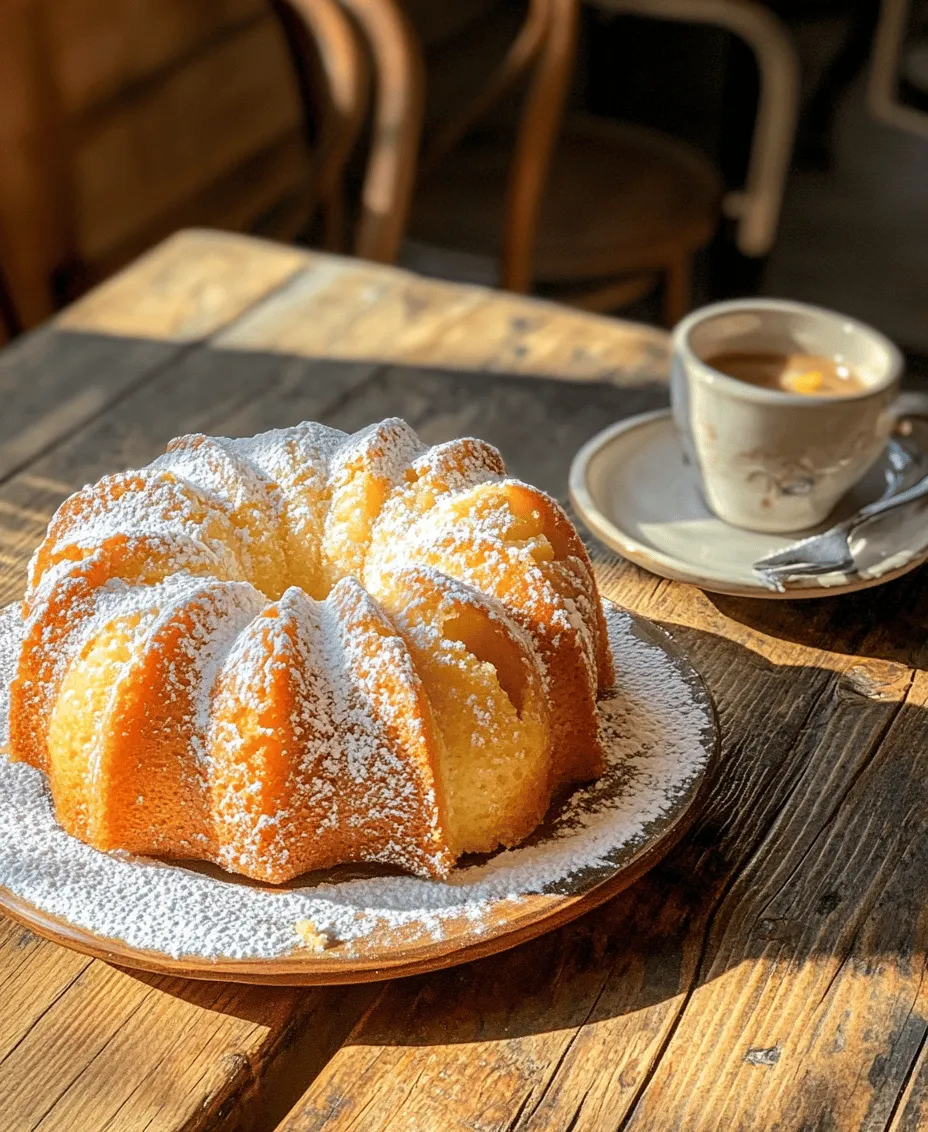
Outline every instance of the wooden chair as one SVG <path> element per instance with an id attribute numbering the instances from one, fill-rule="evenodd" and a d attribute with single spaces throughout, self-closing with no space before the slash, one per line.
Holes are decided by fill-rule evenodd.
<path id="1" fill-rule="evenodd" d="M 869 110 L 877 120 L 921 137 L 928 137 L 928 113 L 921 107 L 907 104 L 900 96 L 900 76 L 906 39 L 911 25 L 911 0 L 882 0 L 873 50 L 867 93 Z"/>
<path id="2" fill-rule="evenodd" d="M 427 154 L 410 234 L 423 243 L 461 245 L 465 240 L 475 249 L 499 256 L 501 285 L 521 293 L 533 289 L 587 309 L 612 310 L 664 281 L 664 319 L 673 324 L 687 311 L 692 252 L 710 240 L 717 223 L 721 186 L 710 163 L 684 144 L 649 130 L 573 115 L 561 120 L 574 64 L 579 0 L 533 0 L 523 29 L 496 80 L 476 104 L 448 126 Z M 475 118 L 525 74 L 529 82 L 510 160 L 507 139 L 474 131 Z"/>
<path id="3" fill-rule="evenodd" d="M 579 0 L 530 0 L 526 17 L 503 60 L 476 98 L 437 129 L 424 148 L 407 234 L 420 244 L 474 253 L 498 263 L 497 282 L 515 291 L 534 289 L 588 309 L 611 310 L 664 281 L 664 319 L 672 325 L 688 308 L 692 254 L 713 236 L 723 196 L 720 180 L 709 162 L 690 147 L 651 130 L 574 116 L 562 117 L 574 63 Z M 764 54 L 764 90 L 746 190 L 725 196 L 726 212 L 739 218 L 739 246 L 750 254 L 761 254 L 772 242 L 795 120 L 796 69 L 779 39 Z M 767 24 L 751 0 L 654 0 L 660 16 L 670 18 L 673 6 L 692 8 L 693 18 L 721 22 L 720 10 L 737 7 L 740 15 L 727 20 L 758 38 Z M 421 49 L 393 0 L 366 0 L 399 29 L 395 38 L 410 71 L 422 71 Z M 528 83 L 514 137 L 479 125 L 504 96 L 521 84 Z M 418 143 L 419 122 L 409 121 L 400 136 L 408 155 Z M 602 7 L 639 3 L 643 9 L 653 0 L 593 0 Z M 384 236 L 384 246 L 398 253 L 396 226 Z M 405 202 L 383 215 L 400 217 L 407 209 Z"/>
<path id="4" fill-rule="evenodd" d="M 767 6 L 754 0 L 589 0 L 595 7 L 607 11 L 654 19 L 717 26 L 740 38 L 754 54 L 760 78 L 760 98 L 756 114 L 745 186 L 728 191 L 723 200 L 723 212 L 736 222 L 736 241 L 739 250 L 749 258 L 767 255 L 774 243 L 796 130 L 800 85 L 800 65 L 796 45 L 782 21 Z"/>
<path id="5" fill-rule="evenodd" d="M 288 239 L 304 232 L 320 211 L 327 245 L 343 244 L 341 175 L 366 113 L 367 63 L 354 27 L 337 0 L 252 0 L 194 5 L 187 0 L 75 0 L 56 5 L 44 0 L 23 0 L 7 7 L 0 43 L 0 68 L 5 85 L 0 120 L 0 258 L 18 323 L 27 328 L 52 313 L 59 305 L 179 227 L 201 224 Z M 281 33 L 280 15 L 290 40 Z"/>
<path id="6" fill-rule="evenodd" d="M 407 0 L 402 8 L 392 0 L 340 0 L 367 46 L 374 77 L 374 89 L 369 158 L 364 172 L 353 249 L 358 256 L 379 262 L 395 263 L 408 226 L 409 213 L 419 164 L 419 149 L 426 109 L 423 38 L 430 47 L 453 31 L 462 29 L 494 5 L 494 0 L 457 0 L 452 6 L 436 5 L 433 0 Z M 415 29 L 406 13 L 411 8 L 417 17 Z"/>

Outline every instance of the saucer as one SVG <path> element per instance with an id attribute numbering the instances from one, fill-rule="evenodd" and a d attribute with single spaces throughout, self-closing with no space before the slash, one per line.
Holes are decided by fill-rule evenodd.
<path id="1" fill-rule="evenodd" d="M 845 497 L 823 526 L 803 533 L 775 534 L 749 531 L 728 525 L 712 513 L 703 500 L 696 470 L 685 461 L 669 410 L 660 410 L 621 421 L 592 438 L 575 456 L 570 473 L 570 501 L 589 529 L 611 549 L 657 575 L 693 584 L 709 592 L 773 599 L 809 598 L 856 591 L 897 578 L 928 560 L 928 524 L 919 508 L 907 523 L 891 515 L 855 549 L 856 570 L 787 581 L 783 593 L 771 589 L 752 572 L 754 561 L 783 549 L 816 530 L 823 530 L 881 496 L 901 490 L 928 474 L 928 421 L 916 417 L 906 422 L 907 436 L 892 439 L 875 467 Z"/>

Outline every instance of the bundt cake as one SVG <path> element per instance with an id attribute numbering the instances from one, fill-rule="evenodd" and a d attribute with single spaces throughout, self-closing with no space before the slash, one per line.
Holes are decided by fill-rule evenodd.
<path id="1" fill-rule="evenodd" d="M 386 862 L 422 876 L 445 876 L 461 854 L 515 845 L 538 825 L 558 788 L 602 773 L 596 695 L 614 681 L 603 615 L 587 554 L 564 511 L 544 493 L 507 477 L 498 451 L 472 438 L 426 447 L 406 423 L 393 418 L 351 435 L 313 423 L 242 439 L 182 436 L 148 467 L 103 478 L 62 503 L 31 563 L 24 609 L 25 635 L 10 695 L 10 755 L 46 772 L 58 819 L 66 830 L 100 849 L 212 861 L 228 870 L 273 883 L 341 862 Z"/>

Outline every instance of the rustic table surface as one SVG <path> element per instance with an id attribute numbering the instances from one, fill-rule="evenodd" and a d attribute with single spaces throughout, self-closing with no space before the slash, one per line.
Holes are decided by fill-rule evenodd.
<path id="1" fill-rule="evenodd" d="M 805 604 L 724 599 L 660 579 L 598 551 L 597 567 L 603 592 L 667 627 L 701 669 L 719 706 L 724 740 L 722 767 L 707 811 L 673 854 L 626 893 L 572 925 L 493 958 L 428 976 L 346 988 L 292 989 L 186 982 L 120 970 L 58 947 L 0 919 L 0 1127 L 6 1132 L 192 1132 L 196 1130 L 356 1130 L 861 1129 L 915 1130 L 928 1121 L 928 988 L 924 987 L 928 920 L 928 690 L 924 572 L 867 593 Z M 173 238 L 0 357 L 0 602 L 20 597 L 28 558 L 60 500 L 87 480 L 150 460 L 174 434 L 195 430 L 235 435 L 314 418 L 348 430 L 396 413 L 432 442 L 472 432 L 500 446 L 513 472 L 564 499 L 568 463 L 581 442 L 618 417 L 666 403 L 664 334 L 520 298 L 225 235 L 191 232 Z"/>

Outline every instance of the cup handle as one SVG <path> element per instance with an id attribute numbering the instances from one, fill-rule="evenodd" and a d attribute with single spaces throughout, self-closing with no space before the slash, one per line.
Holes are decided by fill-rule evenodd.
<path id="1" fill-rule="evenodd" d="M 894 421 L 894 431 L 905 431 L 905 419 L 913 417 L 928 418 L 928 393 L 922 392 L 904 392 L 897 397 L 890 410 L 891 415 Z"/>

